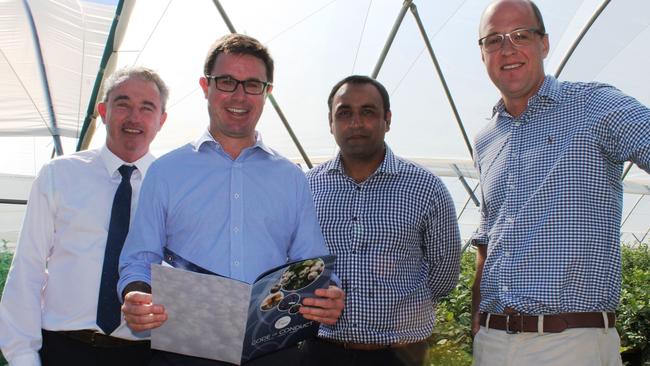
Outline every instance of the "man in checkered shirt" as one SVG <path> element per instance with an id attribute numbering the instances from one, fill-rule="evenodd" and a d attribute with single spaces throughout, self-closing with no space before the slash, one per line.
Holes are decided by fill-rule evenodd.
<path id="1" fill-rule="evenodd" d="M 543 62 L 549 51 L 549 41 L 539 9 L 529 0 L 501 0 L 493 3 L 483 13 L 479 29 L 481 54 L 489 76 L 503 96 L 494 108 L 492 119 L 475 140 L 475 163 L 480 175 L 482 198 L 480 227 L 472 239 L 478 250 L 476 279 L 473 290 L 474 365 L 620 365 L 620 339 L 614 327 L 621 283 L 620 232 L 622 209 L 622 175 L 624 161 L 631 161 L 650 173 L 650 109 L 608 84 L 560 82 L 544 73 Z"/>
<path id="2" fill-rule="evenodd" d="M 394 155 L 384 141 L 384 135 L 390 129 L 391 115 L 388 93 L 380 83 L 366 76 L 350 76 L 335 84 L 328 99 L 330 129 L 341 151 L 336 157 L 307 173 L 321 227 L 330 252 L 337 255 L 336 270 L 346 294 L 345 311 L 334 326 L 321 326 L 318 339 L 306 342 L 302 350 L 303 364 L 312 366 L 325 365 L 423 365 L 427 348 L 425 339 L 431 334 L 434 324 L 436 301 L 456 287 L 459 273 L 460 237 L 453 202 L 444 184 L 429 171 Z"/>

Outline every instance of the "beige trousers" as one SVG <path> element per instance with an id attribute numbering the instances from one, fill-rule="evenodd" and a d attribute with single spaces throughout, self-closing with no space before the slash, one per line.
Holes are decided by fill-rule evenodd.
<path id="1" fill-rule="evenodd" d="M 473 366 L 574 366 L 621 366 L 622 362 L 619 351 L 620 345 L 620 338 L 615 328 L 581 328 L 569 329 L 559 333 L 527 333 L 509 334 L 502 330 L 488 329 L 482 326 L 474 338 L 473 349 L 474 362 Z"/>

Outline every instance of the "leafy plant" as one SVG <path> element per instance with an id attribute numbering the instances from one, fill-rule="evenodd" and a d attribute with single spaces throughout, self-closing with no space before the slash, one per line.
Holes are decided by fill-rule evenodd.
<path id="1" fill-rule="evenodd" d="M 650 247 L 647 243 L 633 246 L 621 245 L 622 275 L 621 301 L 617 313 L 617 329 L 621 337 L 622 350 L 624 358 L 628 354 L 635 354 L 636 360 L 631 360 L 629 364 L 635 364 L 650 365 Z"/>
<path id="2" fill-rule="evenodd" d="M 642 244 L 634 246 L 622 245 L 622 278 L 621 301 L 617 313 L 617 328 L 621 338 L 621 351 L 625 354 L 635 351 L 637 359 L 625 364 L 650 366 L 650 244 Z M 434 366 L 468 366 L 472 364 L 471 309 L 471 286 L 474 278 L 475 254 L 474 250 L 469 250 L 461 257 L 461 272 L 458 286 L 445 298 L 438 303 L 436 314 L 436 327 L 429 340 L 432 345 L 429 351 L 429 365 Z M 0 250 L 0 291 L 1 293 L 12 258 L 10 252 Z M 0 366 L 6 366 L 6 362 L 0 354 Z"/>
<path id="3" fill-rule="evenodd" d="M 0 249 L 0 294 L 2 293 L 6 279 L 13 255 L 11 252 Z M 0 366 L 6 366 L 7 363 L 2 354 L 0 354 Z M 6 249 L 6 241 L 2 239 L 4 248 Z"/>
<path id="4" fill-rule="evenodd" d="M 436 326 L 429 340 L 433 345 L 429 351 L 429 359 L 430 365 L 453 365 L 458 366 L 471 365 L 472 361 L 471 310 L 471 287 L 474 278 L 476 254 L 472 249 L 464 253 L 461 259 L 461 271 L 458 285 L 448 296 L 438 303 L 436 313 Z"/>
<path id="5" fill-rule="evenodd" d="M 646 243 L 633 246 L 622 245 L 622 280 L 621 299 L 617 314 L 617 329 L 621 337 L 621 350 L 625 362 L 627 354 L 634 354 L 626 364 L 630 366 L 637 365 L 650 366 L 650 245 Z M 461 273 L 458 287 L 437 305 L 436 327 L 429 340 L 432 345 L 429 351 L 430 366 L 445 365 L 471 365 L 472 340 L 471 333 L 471 286 L 474 278 L 475 252 L 470 250 L 463 254 L 461 261 Z"/>

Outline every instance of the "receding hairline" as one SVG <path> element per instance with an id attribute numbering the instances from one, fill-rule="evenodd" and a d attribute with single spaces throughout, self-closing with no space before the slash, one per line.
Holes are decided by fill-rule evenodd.
<path id="1" fill-rule="evenodd" d="M 527 4 L 534 17 L 541 32 L 546 33 L 544 22 L 541 13 L 539 9 L 536 5 L 532 0 L 497 0 L 489 4 L 483 11 L 480 19 L 478 32 L 480 37 L 482 36 L 481 31 L 485 22 L 486 14 L 491 10 L 497 6 L 504 3 L 508 3 L 519 4 L 523 3 Z"/>

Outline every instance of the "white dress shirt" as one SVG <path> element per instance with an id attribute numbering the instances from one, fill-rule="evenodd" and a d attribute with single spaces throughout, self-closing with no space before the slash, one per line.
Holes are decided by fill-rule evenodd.
<path id="1" fill-rule="evenodd" d="M 105 249 L 114 195 L 121 180 L 118 168 L 125 163 L 104 146 L 100 149 L 79 152 L 53 160 L 43 167 L 33 184 L 21 232 L 0 304 L 0 348 L 11 365 L 41 365 L 38 353 L 42 343 L 41 328 L 53 331 L 91 329 L 102 332 L 96 323 L 97 303 Z M 131 176 L 132 193 L 131 218 L 134 217 L 142 180 L 154 158 L 150 153 L 133 163 L 137 168 Z M 135 340 L 142 340 L 147 335 L 133 333 L 122 320 L 121 324 L 111 335 L 116 337 Z"/>

